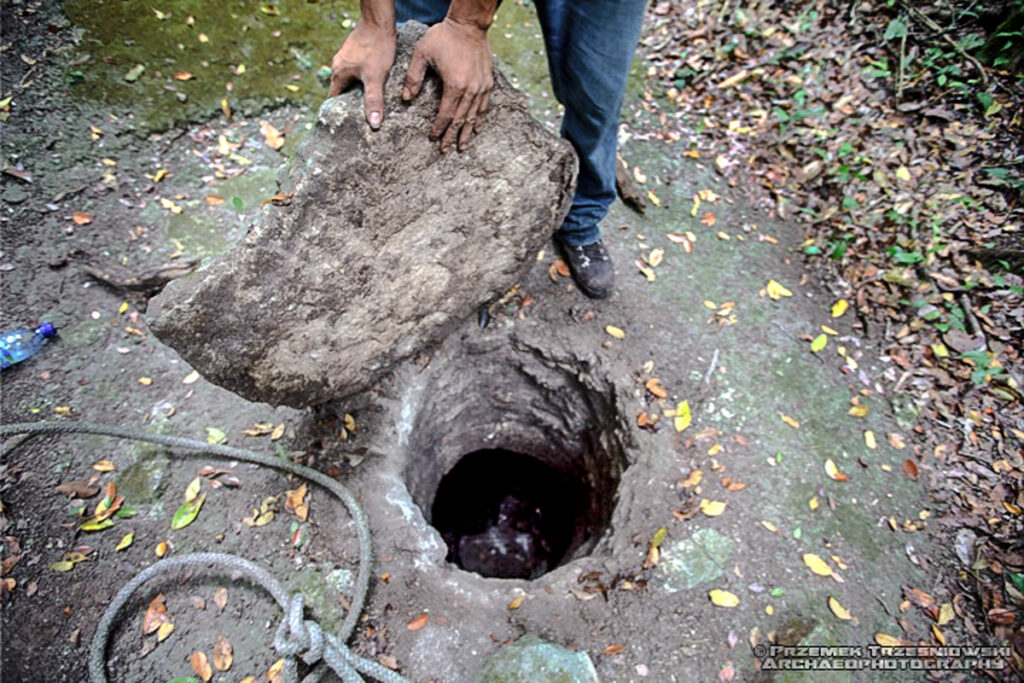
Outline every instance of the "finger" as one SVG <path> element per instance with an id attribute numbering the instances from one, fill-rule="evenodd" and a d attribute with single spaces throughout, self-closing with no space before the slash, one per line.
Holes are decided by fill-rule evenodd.
<path id="1" fill-rule="evenodd" d="M 404 101 L 409 101 L 419 94 L 428 65 L 427 60 L 419 49 L 415 49 L 407 73 L 401 96 Z"/>
<path id="2" fill-rule="evenodd" d="M 488 108 L 491 94 L 491 90 L 487 90 L 481 95 L 480 102 L 476 115 L 476 119 L 474 123 L 474 132 L 480 131 L 481 123 Z"/>
<path id="3" fill-rule="evenodd" d="M 454 117 L 450 124 L 444 132 L 444 135 L 441 141 L 441 152 L 445 153 L 456 140 L 461 128 L 466 127 L 466 120 L 468 112 L 475 98 L 468 93 L 464 93 L 460 99 L 454 113 Z"/>
<path id="4" fill-rule="evenodd" d="M 453 93 L 446 87 L 440 103 L 439 109 L 430 133 L 430 139 L 437 140 L 447 129 L 453 121 L 456 109 L 461 99 L 461 93 Z"/>
<path id="5" fill-rule="evenodd" d="M 350 86 L 355 79 L 355 75 L 353 71 L 346 68 L 333 71 L 330 85 L 328 93 L 328 97 L 334 97 L 338 95 L 344 90 Z"/>
<path id="6" fill-rule="evenodd" d="M 479 107 L 482 99 L 482 95 L 477 95 L 473 100 L 466 114 L 466 120 L 458 134 L 458 149 L 460 152 L 466 149 L 470 141 L 475 130 Z"/>
<path id="7" fill-rule="evenodd" d="M 371 128 L 375 130 L 379 128 L 382 120 L 384 107 L 383 80 L 378 78 L 364 77 L 364 108 L 367 121 Z"/>

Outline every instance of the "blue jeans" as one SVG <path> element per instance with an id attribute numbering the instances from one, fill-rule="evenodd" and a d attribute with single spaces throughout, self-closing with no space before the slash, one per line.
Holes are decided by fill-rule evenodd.
<path id="1" fill-rule="evenodd" d="M 644 0 L 534 0 L 543 33 L 554 95 L 565 108 L 560 134 L 574 146 L 580 163 L 578 182 L 571 209 L 558 232 L 558 237 L 571 246 L 591 244 L 600 238 L 599 223 L 616 197 L 615 180 L 617 129 L 629 71 L 641 29 L 646 7 Z M 397 22 L 415 20 L 427 24 L 438 23 L 447 13 L 449 0 L 396 0 Z"/>

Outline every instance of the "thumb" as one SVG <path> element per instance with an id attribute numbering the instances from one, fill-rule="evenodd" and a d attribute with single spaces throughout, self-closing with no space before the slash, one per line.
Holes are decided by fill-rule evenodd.
<path id="1" fill-rule="evenodd" d="M 402 100 L 409 101 L 419 94 L 426 71 L 427 67 L 427 60 L 423 55 L 421 50 L 417 47 L 414 51 L 407 73 L 402 93 Z"/>
<path id="2" fill-rule="evenodd" d="M 384 101 L 383 88 L 383 79 L 375 78 L 367 78 L 364 81 L 364 108 L 367 121 L 371 128 L 375 130 L 379 128 L 383 117 Z"/>

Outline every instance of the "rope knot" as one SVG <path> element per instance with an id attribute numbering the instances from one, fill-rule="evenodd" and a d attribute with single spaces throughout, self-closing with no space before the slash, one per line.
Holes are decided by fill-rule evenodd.
<path id="1" fill-rule="evenodd" d="M 274 646 L 278 654 L 285 657 L 300 657 L 306 664 L 312 665 L 323 657 L 324 637 L 318 622 L 303 619 L 304 599 L 302 594 L 297 594 L 291 597 L 284 615 L 275 635 Z"/>

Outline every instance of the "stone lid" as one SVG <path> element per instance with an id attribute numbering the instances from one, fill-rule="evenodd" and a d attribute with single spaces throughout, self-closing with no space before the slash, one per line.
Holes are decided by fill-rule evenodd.
<path id="1" fill-rule="evenodd" d="M 396 364 L 442 338 L 485 303 L 503 293 L 521 276 L 568 211 L 574 189 L 577 161 L 570 146 L 538 125 L 529 115 L 524 100 L 499 73 L 485 120 L 466 151 L 443 154 L 427 137 L 440 101 L 440 85 L 430 76 L 412 104 L 402 104 L 400 93 L 414 43 L 426 28 L 409 21 L 399 31 L 399 52 L 386 87 L 384 121 L 376 132 L 365 121 L 360 89 L 324 102 L 313 128 L 280 178 L 283 189 L 293 193 L 289 203 L 264 205 L 244 240 L 191 275 L 171 283 L 151 304 L 151 327 L 159 339 L 177 350 L 204 377 L 251 400 L 304 407 L 349 395 L 369 387 Z"/>

